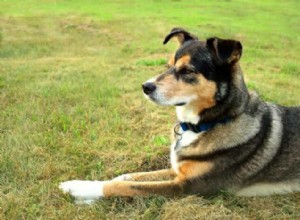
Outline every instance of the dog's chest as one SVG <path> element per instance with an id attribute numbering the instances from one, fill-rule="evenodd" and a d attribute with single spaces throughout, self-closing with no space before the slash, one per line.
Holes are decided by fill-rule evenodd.
<path id="1" fill-rule="evenodd" d="M 179 128 L 179 133 L 182 135 L 177 135 L 174 141 L 171 145 L 170 153 L 171 163 L 172 167 L 176 173 L 179 173 L 180 162 L 178 160 L 178 154 L 182 148 L 187 147 L 201 137 L 199 136 L 202 135 L 202 131 L 201 133 L 195 133 L 191 131 L 183 131 L 180 129 Z"/>

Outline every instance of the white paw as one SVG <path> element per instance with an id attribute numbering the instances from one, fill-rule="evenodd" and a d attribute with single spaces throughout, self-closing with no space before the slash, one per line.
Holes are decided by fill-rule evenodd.
<path id="1" fill-rule="evenodd" d="M 116 177 L 113 179 L 111 180 L 116 181 L 128 181 L 132 180 L 132 176 L 129 174 L 124 174 L 122 175 L 121 175 L 117 177 Z"/>
<path id="2" fill-rule="evenodd" d="M 75 202 L 78 204 L 90 204 L 94 202 L 105 195 L 103 193 L 103 188 L 104 184 L 109 181 L 89 181 L 75 180 L 71 180 L 73 181 L 68 181 L 60 183 L 59 188 L 65 193 L 70 193 L 71 196 L 75 197 Z"/>

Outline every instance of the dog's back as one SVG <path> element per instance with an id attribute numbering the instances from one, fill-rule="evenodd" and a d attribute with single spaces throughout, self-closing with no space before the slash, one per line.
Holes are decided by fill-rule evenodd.
<path id="1" fill-rule="evenodd" d="M 237 194 L 244 195 L 261 195 L 289 193 L 295 191 L 300 191 L 300 121 L 299 123 L 300 115 L 300 107 L 285 107 L 273 105 L 268 105 L 268 111 L 273 112 L 273 115 L 269 118 L 273 125 L 274 126 L 267 126 L 266 138 L 260 147 L 260 152 L 257 152 L 258 155 L 255 161 L 260 165 L 261 169 L 244 183 L 243 189 Z"/>
<path id="2" fill-rule="evenodd" d="M 257 180 L 258 179 L 263 177 L 263 180 L 276 182 L 287 181 L 293 181 L 298 179 L 299 184 L 300 182 L 300 107 L 287 107 L 277 106 L 273 108 L 277 108 L 279 113 L 279 118 L 282 129 L 281 133 L 279 135 L 281 136 L 280 141 L 280 145 L 276 152 L 273 159 L 262 171 L 260 176 L 257 176 Z"/>

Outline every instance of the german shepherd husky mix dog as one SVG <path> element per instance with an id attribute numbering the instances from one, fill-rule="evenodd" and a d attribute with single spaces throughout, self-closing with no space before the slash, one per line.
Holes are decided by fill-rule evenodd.
<path id="1" fill-rule="evenodd" d="M 149 80 L 142 85 L 144 95 L 152 101 L 160 105 L 169 106 L 175 106 L 178 120 L 174 128 L 174 138 L 171 148 L 171 168 L 157 171 L 125 174 L 109 181 L 92 181 L 74 180 L 61 183 L 59 187 L 64 193 L 70 193 L 78 203 L 90 203 L 102 197 L 123 196 L 145 196 L 155 194 L 169 196 L 192 194 L 207 196 L 215 194 L 222 189 L 242 196 L 251 196 L 290 193 L 300 191 L 300 108 L 294 107 L 284 107 L 264 102 L 254 93 L 249 93 L 244 81 L 243 76 L 239 63 L 242 53 L 242 46 L 239 41 L 216 38 L 210 38 L 205 41 L 201 41 L 195 36 L 180 28 L 175 28 L 165 37 L 164 44 L 174 37 L 179 41 L 179 48 L 169 61 L 167 71 Z"/>

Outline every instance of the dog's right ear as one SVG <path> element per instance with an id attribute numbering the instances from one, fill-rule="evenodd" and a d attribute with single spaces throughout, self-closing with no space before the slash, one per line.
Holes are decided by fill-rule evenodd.
<path id="1" fill-rule="evenodd" d="M 207 39 L 207 45 L 210 50 L 218 62 L 224 64 L 231 64 L 236 62 L 241 58 L 242 52 L 242 44 L 238 41 L 227 39 L 222 39 L 214 37 L 215 38 L 211 38 Z"/>
<path id="2" fill-rule="evenodd" d="M 191 34 L 183 29 L 181 28 L 173 28 L 169 34 L 165 37 L 163 44 L 166 44 L 171 38 L 176 37 L 178 42 L 180 46 L 187 41 L 192 40 L 198 40 L 198 39 L 195 35 Z"/>

